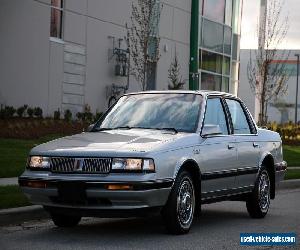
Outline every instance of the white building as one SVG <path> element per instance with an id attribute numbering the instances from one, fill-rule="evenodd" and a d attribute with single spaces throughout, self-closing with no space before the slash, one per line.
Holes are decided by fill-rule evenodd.
<path id="1" fill-rule="evenodd" d="M 38 106 L 42 108 L 45 115 L 52 115 L 56 109 L 64 110 L 69 109 L 74 112 L 81 111 L 84 104 L 90 105 L 93 112 L 106 110 L 108 100 L 105 88 L 113 84 L 126 85 L 126 77 L 115 76 L 115 58 L 110 58 L 113 47 L 113 36 L 116 41 L 126 35 L 126 23 L 130 24 L 131 8 L 132 0 L 0 0 L 0 104 L 17 107 L 27 104 L 33 107 Z M 168 89 L 168 70 L 176 49 L 181 66 L 182 78 L 188 82 L 184 87 L 193 89 L 202 88 L 228 91 L 236 95 L 238 86 L 239 56 L 240 26 L 241 18 L 242 0 L 162 0 L 158 2 L 163 6 L 159 24 L 160 48 L 161 57 L 156 67 L 154 76 L 149 86 L 154 89 Z M 140 90 L 139 85 L 131 76 L 129 91 Z M 120 46 L 126 49 L 124 41 Z"/>
<path id="2" fill-rule="evenodd" d="M 300 54 L 300 50 L 293 50 L 289 52 L 289 58 L 286 60 L 280 60 L 272 63 L 285 63 L 288 71 L 290 75 L 290 77 L 287 83 L 287 89 L 286 93 L 273 99 L 268 106 L 268 111 L 267 115 L 270 122 L 285 123 L 290 121 L 295 122 L 295 112 L 296 94 L 297 72 L 297 59 L 294 54 Z M 238 91 L 238 96 L 245 101 L 246 104 L 253 116 L 258 117 L 259 110 L 255 106 L 255 97 L 250 87 L 247 75 L 247 66 L 250 59 L 250 50 L 242 49 L 240 52 L 240 83 Z M 300 121 L 300 86 L 299 84 L 298 99 L 298 106 L 297 111 L 298 117 L 298 121 Z M 254 51 L 252 51 L 252 55 L 254 55 Z M 278 53 L 281 54 L 280 50 Z"/>

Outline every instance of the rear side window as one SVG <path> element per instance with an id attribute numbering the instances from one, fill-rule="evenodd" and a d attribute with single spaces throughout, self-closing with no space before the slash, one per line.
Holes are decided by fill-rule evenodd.
<path id="1" fill-rule="evenodd" d="M 221 102 L 220 98 L 212 98 L 207 100 L 207 103 L 205 115 L 204 125 L 218 125 L 223 135 L 228 135 L 228 129 L 226 119 L 224 112 L 223 106 Z"/>
<path id="2" fill-rule="evenodd" d="M 226 99 L 226 102 L 228 106 L 230 113 L 232 121 L 233 128 L 234 130 L 234 134 L 251 134 L 251 128 L 250 128 L 248 120 L 246 116 L 243 108 L 240 102 L 237 101 L 232 99 Z"/>

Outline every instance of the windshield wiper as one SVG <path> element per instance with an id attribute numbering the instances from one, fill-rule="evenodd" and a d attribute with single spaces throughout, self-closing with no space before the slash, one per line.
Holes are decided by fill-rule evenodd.
<path id="1" fill-rule="evenodd" d="M 121 126 L 112 128 L 113 129 L 131 129 L 135 127 L 125 126 Z"/>
<path id="2" fill-rule="evenodd" d="M 98 132 L 110 130 L 114 129 L 112 128 L 98 128 L 96 129 L 95 129 L 91 132 Z"/>
<path id="3" fill-rule="evenodd" d="M 119 127 L 105 128 L 99 128 L 94 130 L 97 132 L 98 132 L 110 130 L 125 129 L 131 129 L 135 127 L 125 126 L 121 126 Z"/>

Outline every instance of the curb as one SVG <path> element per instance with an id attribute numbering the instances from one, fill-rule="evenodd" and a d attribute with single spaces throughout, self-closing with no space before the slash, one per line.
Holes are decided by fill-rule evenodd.
<path id="1" fill-rule="evenodd" d="M 293 189 L 300 188 L 300 179 L 292 179 L 290 180 L 286 180 L 279 183 L 277 187 L 279 190 L 284 189 Z"/>
<path id="2" fill-rule="evenodd" d="M 4 226 L 16 224 L 20 224 L 26 221 L 45 219 L 49 218 L 49 214 L 44 210 L 42 206 L 38 205 L 32 205 L 34 206 L 29 206 L 16 208 L 4 209 L 0 210 L 0 226 Z"/>
<path id="3" fill-rule="evenodd" d="M 44 210 L 42 206 L 38 205 L 35 205 L 31 206 L 21 207 L 17 208 L 5 209 L 0 210 L 0 226 L 6 226 L 15 224 L 20 224 L 26 221 L 38 220 L 43 219 L 47 219 L 49 218 L 49 214 Z M 300 188 L 300 179 L 296 179 L 294 180 L 288 180 L 280 182 L 278 186 L 277 187 L 279 190 L 292 189 Z"/>

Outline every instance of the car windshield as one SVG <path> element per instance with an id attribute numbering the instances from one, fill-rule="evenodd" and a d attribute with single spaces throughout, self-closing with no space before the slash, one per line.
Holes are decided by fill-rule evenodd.
<path id="1" fill-rule="evenodd" d="M 154 94 L 150 93 L 145 93 L 143 94 L 135 94 L 121 97 L 118 102 L 114 105 L 104 118 L 101 118 L 93 130 L 96 131 L 110 129 L 122 128 L 127 129 L 135 128 L 156 129 L 167 129 L 182 132 L 195 132 L 197 125 L 202 99 L 202 95 L 192 94 L 182 94 L 158 93 Z"/>

